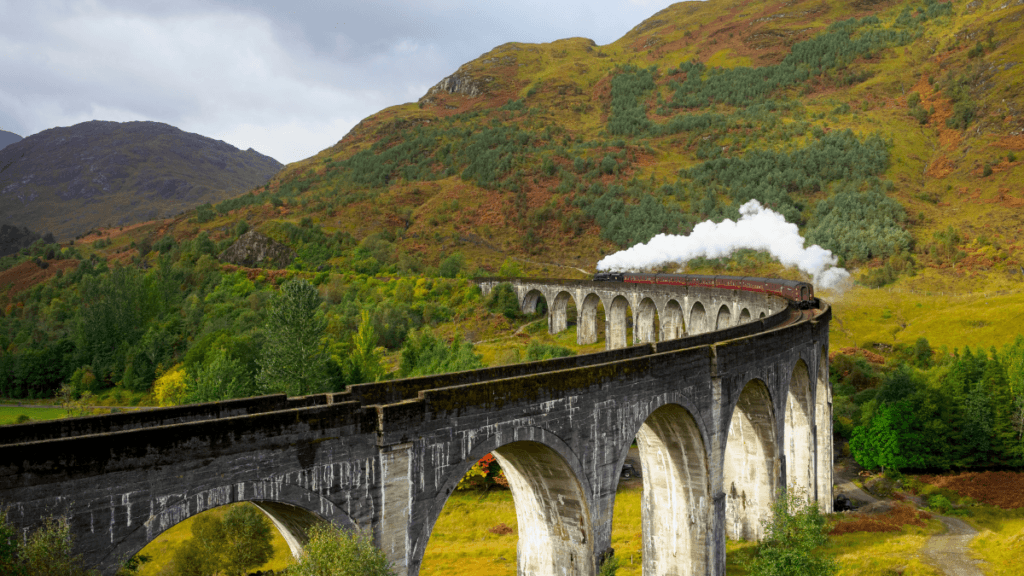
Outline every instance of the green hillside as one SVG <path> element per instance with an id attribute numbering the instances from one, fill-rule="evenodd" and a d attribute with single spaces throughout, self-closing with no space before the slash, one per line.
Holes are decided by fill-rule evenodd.
<path id="1" fill-rule="evenodd" d="M 97 391 L 127 388 L 144 397 L 158 376 L 176 366 L 198 371 L 218 349 L 253 377 L 265 343 L 264 318 L 279 286 L 292 275 L 312 280 L 325 300 L 326 335 L 340 375 L 365 311 L 388 372 L 397 374 L 410 330 L 473 342 L 487 364 L 527 359 L 529 342 L 575 348 L 573 334 L 546 336 L 539 323 L 512 334 L 525 320 L 490 311 L 462 278 L 480 273 L 585 278 L 602 257 L 661 233 L 688 233 L 699 221 L 737 218 L 739 206 L 752 198 L 785 215 L 807 239 L 834 251 L 855 279 L 845 290 L 823 293 L 834 305 L 833 348 L 861 347 L 887 354 L 926 337 L 936 349 L 1001 346 L 1013 339 L 1024 314 L 1022 240 L 1024 121 L 1020 111 L 1023 2 L 746 2 L 715 0 L 674 4 L 605 47 L 579 37 L 542 44 L 507 43 L 460 67 L 417 102 L 388 108 L 363 120 L 336 145 L 280 171 L 266 185 L 168 220 L 155 220 L 125 229 L 98 229 L 71 245 L 49 246 L 39 242 L 2 261 L 0 276 L 0 360 L 8 369 L 2 394 L 48 395 L 77 371 L 95 374 Z M 250 229 L 284 245 L 295 255 L 286 269 L 240 268 L 217 260 L 219 254 Z M 744 251 L 726 260 L 690 262 L 690 271 L 804 277 L 762 254 Z M 138 299 L 136 316 L 122 315 L 123 299 Z"/>

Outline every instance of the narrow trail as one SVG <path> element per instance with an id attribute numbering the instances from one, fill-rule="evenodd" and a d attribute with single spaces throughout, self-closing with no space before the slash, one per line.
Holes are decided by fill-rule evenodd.
<path id="1" fill-rule="evenodd" d="M 976 564 L 981 562 L 972 558 L 968 546 L 970 542 L 979 532 L 962 520 L 932 513 L 934 517 L 942 522 L 946 528 L 946 533 L 932 535 L 921 550 L 925 562 L 931 565 L 947 576 L 985 576 Z M 834 473 L 835 494 L 844 494 L 859 506 L 881 501 L 852 482 L 853 472 L 847 468 L 846 462 L 836 465 Z M 911 498 L 909 502 L 921 506 L 920 498 Z"/>
<path id="2" fill-rule="evenodd" d="M 922 550 L 928 563 L 939 569 L 948 576 L 985 576 L 977 565 L 980 561 L 971 558 L 968 547 L 969 542 L 979 533 L 973 527 L 960 519 L 935 515 L 946 527 L 948 532 L 940 535 L 933 535 L 927 542 Z"/>

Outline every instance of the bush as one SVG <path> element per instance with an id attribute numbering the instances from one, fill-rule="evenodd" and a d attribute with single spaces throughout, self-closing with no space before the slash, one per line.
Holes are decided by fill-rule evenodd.
<path id="1" fill-rule="evenodd" d="M 607 558 L 601 566 L 599 572 L 599 576 L 615 576 L 620 565 L 619 558 L 613 555 Z"/>
<path id="2" fill-rule="evenodd" d="M 758 546 L 756 555 L 746 567 L 752 576 L 786 576 L 790 575 L 813 576 L 828 576 L 838 573 L 838 565 L 834 559 L 820 557 L 812 553 L 814 549 L 827 543 L 826 529 L 827 519 L 819 510 L 817 503 L 807 503 L 801 497 L 782 491 L 772 506 L 772 517 L 766 522 L 764 538 Z"/>
<path id="3" fill-rule="evenodd" d="M 312 527 L 308 534 L 308 539 L 299 562 L 285 570 L 285 576 L 394 576 L 395 574 L 383 551 L 375 547 L 369 534 L 363 533 L 350 533 L 328 524 L 319 524 Z"/>
<path id="4" fill-rule="evenodd" d="M 98 576 L 98 572 L 84 568 L 80 556 L 73 555 L 74 539 L 67 518 L 63 517 L 51 517 L 44 519 L 41 526 L 29 533 L 21 534 L 8 522 L 6 509 L 0 509 L 0 574 L 7 576 L 52 576 L 58 574 L 62 576 Z"/>
<path id="5" fill-rule="evenodd" d="M 944 496 L 940 494 L 936 494 L 928 497 L 928 507 L 933 510 L 943 514 L 949 513 L 952 508 L 951 502 Z"/>
<path id="6" fill-rule="evenodd" d="M 454 278 L 462 271 L 464 264 L 464 256 L 459 252 L 455 252 L 440 263 L 439 268 L 439 273 L 442 277 L 449 278 Z"/>
<path id="7" fill-rule="evenodd" d="M 545 344 L 532 340 L 527 347 L 527 361 L 536 361 L 571 356 L 577 353 L 571 349 L 551 344 Z"/>
<path id="8" fill-rule="evenodd" d="M 492 290 L 490 299 L 488 303 L 488 309 L 494 313 L 502 313 L 510 320 L 515 319 L 521 316 L 518 298 L 514 289 L 510 283 L 501 283 Z"/>

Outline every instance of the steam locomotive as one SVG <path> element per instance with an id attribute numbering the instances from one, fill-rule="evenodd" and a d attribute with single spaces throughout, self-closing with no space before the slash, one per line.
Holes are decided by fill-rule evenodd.
<path id="1" fill-rule="evenodd" d="M 603 281 L 680 286 L 690 286 L 725 289 L 729 289 L 768 293 L 796 302 L 800 309 L 816 308 L 819 304 L 813 293 L 813 284 L 790 280 L 748 277 L 691 275 L 633 273 L 596 273 L 592 281 L 599 282 Z"/>

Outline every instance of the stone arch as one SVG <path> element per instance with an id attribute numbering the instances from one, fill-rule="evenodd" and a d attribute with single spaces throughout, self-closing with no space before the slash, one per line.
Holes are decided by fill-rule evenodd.
<path id="1" fill-rule="evenodd" d="M 795 364 L 791 374 L 786 403 L 784 429 L 786 465 L 786 484 L 788 490 L 807 499 L 813 499 L 815 491 L 814 474 L 814 440 L 811 427 L 811 390 L 809 369 L 804 359 L 799 359 Z"/>
<path id="2" fill-rule="evenodd" d="M 656 341 L 659 330 L 659 318 L 656 306 L 651 298 L 647 297 L 642 300 L 638 306 L 637 315 L 637 321 L 634 327 L 634 344 L 650 343 Z"/>
<path id="3" fill-rule="evenodd" d="M 691 412 L 679 404 L 663 404 L 651 413 L 641 425 L 636 436 L 643 470 L 643 488 L 641 506 L 641 520 L 643 539 L 643 574 L 711 574 L 708 540 L 711 536 L 711 515 L 710 478 L 703 434 Z"/>
<path id="4" fill-rule="evenodd" d="M 759 540 L 763 535 L 763 521 L 770 517 L 772 503 L 775 497 L 779 466 L 774 411 L 769 391 L 763 382 L 755 379 L 748 382 L 741 391 L 732 410 L 723 463 L 723 487 L 725 494 L 725 533 L 732 539 Z"/>
<path id="5" fill-rule="evenodd" d="M 719 330 L 728 328 L 732 326 L 732 315 L 728 305 L 723 304 L 718 311 L 715 322 L 715 330 Z"/>
<path id="6" fill-rule="evenodd" d="M 612 301 L 608 309 L 607 328 L 607 349 L 614 349 L 624 348 L 629 345 L 629 326 L 632 320 L 631 308 L 626 297 L 622 295 L 617 295 Z"/>
<path id="7" fill-rule="evenodd" d="M 251 502 L 267 515 L 286 541 L 293 556 L 298 559 L 307 540 L 306 535 L 308 528 L 319 522 L 328 521 L 341 528 L 352 530 L 358 528 L 348 515 L 331 501 L 319 494 L 291 484 L 275 484 L 271 481 L 235 483 L 191 493 L 176 501 L 170 501 L 127 535 L 117 546 L 111 548 L 102 559 L 99 567 L 110 566 L 111 571 L 125 558 L 136 554 L 166 530 L 189 518 L 221 506 L 242 502 Z"/>
<path id="8" fill-rule="evenodd" d="M 766 317 L 766 314 L 763 310 L 759 315 L 758 319 L 762 319 Z"/>
<path id="9" fill-rule="evenodd" d="M 599 313 L 604 311 L 602 302 L 599 296 L 594 293 L 589 293 L 583 300 L 582 306 L 579 309 L 579 315 L 577 331 L 577 344 L 582 345 L 593 344 L 599 341 L 600 330 L 599 321 L 599 316 L 604 315 Z"/>
<path id="10" fill-rule="evenodd" d="M 540 290 L 532 289 L 523 298 L 521 308 L 522 313 L 527 314 L 533 314 L 541 311 L 545 311 L 549 308 L 547 300 L 545 296 Z"/>
<path id="11" fill-rule="evenodd" d="M 499 434 L 474 447 L 461 464 L 452 468 L 430 505 L 420 534 L 412 545 L 408 573 L 418 573 L 433 528 L 448 498 L 468 470 L 486 454 L 493 453 L 509 481 L 516 510 L 519 536 L 517 559 L 519 574 L 590 576 L 596 572 L 593 546 L 595 538 L 591 519 L 590 486 L 586 483 L 582 465 L 566 444 L 556 436 L 542 429 L 525 427 L 514 430 L 511 439 Z"/>
<path id="12" fill-rule="evenodd" d="M 752 316 L 748 308 L 743 308 L 740 313 L 738 321 L 738 324 L 743 324 L 751 321 Z"/>
<path id="13" fill-rule="evenodd" d="M 661 341 L 682 338 L 685 333 L 686 326 L 683 319 L 683 314 L 682 307 L 677 300 L 669 300 L 666 305 L 662 316 L 661 331 Z"/>
<path id="14" fill-rule="evenodd" d="M 815 399 L 816 472 L 817 494 L 817 499 L 823 512 L 833 512 L 833 497 L 832 493 L 833 477 L 833 422 L 831 385 L 829 377 L 829 363 L 827 351 L 822 346 L 818 366 Z"/>
<path id="15" fill-rule="evenodd" d="M 560 333 L 568 328 L 569 322 L 569 315 L 570 303 L 573 313 L 573 321 L 576 322 L 576 309 L 575 302 L 571 294 L 567 291 L 562 291 L 557 293 L 549 311 L 549 333 L 554 334 Z"/>
<path id="16" fill-rule="evenodd" d="M 696 302 L 691 308 L 689 316 L 689 320 L 686 325 L 688 335 L 694 335 L 699 334 L 707 331 L 707 314 L 704 307 L 701 302 Z"/>

